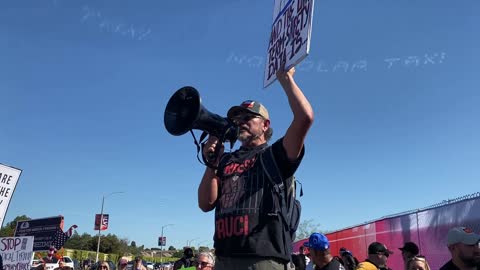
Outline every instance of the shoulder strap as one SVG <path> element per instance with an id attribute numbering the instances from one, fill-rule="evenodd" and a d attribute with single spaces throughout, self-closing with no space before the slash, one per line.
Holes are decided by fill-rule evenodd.
<path id="1" fill-rule="evenodd" d="M 285 184 L 282 178 L 281 173 L 274 158 L 272 147 L 270 145 L 265 152 L 264 150 L 260 155 L 260 160 L 263 170 L 267 176 L 272 186 L 273 192 L 274 192 L 273 197 L 279 198 L 273 200 L 274 204 L 274 208 L 278 213 L 271 213 L 271 215 L 280 215 L 281 221 L 283 224 L 286 232 L 290 232 L 290 224 L 288 215 L 289 211 L 287 204 L 286 193 L 285 188 Z M 284 249 L 287 254 L 291 254 L 291 245 L 293 241 L 289 233 L 284 233 L 283 236 Z M 287 269 L 287 264 L 285 264 L 285 269 Z"/>
<path id="2" fill-rule="evenodd" d="M 274 187 L 275 191 L 280 190 L 284 190 L 285 186 L 280 171 L 274 158 L 272 147 L 268 147 L 266 151 L 262 152 L 260 161 L 264 170 L 267 175 L 267 177 L 271 182 Z"/>
<path id="3" fill-rule="evenodd" d="M 261 155 L 260 161 L 264 171 L 272 186 L 273 190 L 277 195 L 279 199 L 274 201 L 274 206 L 278 213 L 272 213 L 275 214 L 280 214 L 283 222 L 288 229 L 290 225 L 288 214 L 290 209 L 287 203 L 285 184 L 280 171 L 274 158 L 272 147 L 268 147 L 266 151 L 262 152 Z"/>

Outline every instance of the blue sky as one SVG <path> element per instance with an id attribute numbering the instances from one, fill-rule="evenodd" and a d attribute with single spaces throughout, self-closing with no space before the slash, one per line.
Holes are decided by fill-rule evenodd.
<path id="1" fill-rule="evenodd" d="M 66 227 L 77 223 L 79 233 L 93 233 L 94 214 L 100 212 L 102 196 L 119 190 L 126 193 L 109 196 L 105 201 L 105 211 L 111 218 L 108 232 L 154 248 L 163 225 L 175 224 L 164 229 L 168 244 L 180 247 L 193 239 L 193 244 L 212 245 L 214 223 L 213 212 L 203 214 L 197 206 L 196 192 L 204 167 L 197 160 L 191 135 L 172 136 L 164 129 L 163 116 L 167 100 L 180 87 L 190 85 L 199 89 L 204 107 L 223 116 L 230 107 L 248 99 L 260 100 L 269 110 L 274 130 L 273 141 L 283 135 L 292 118 L 285 95 L 277 82 L 266 89 L 262 88 L 265 57 L 272 19 L 273 1 L 156 1 L 152 0 L 132 1 L 2 0 L 0 4 L 0 162 L 23 170 L 4 222 L 24 214 L 34 219 L 64 214 Z M 335 230 L 391 214 L 422 207 L 480 190 L 480 129 L 478 123 L 480 112 L 480 39 L 478 33 L 480 2 L 473 0 L 452 1 L 448 0 L 397 1 L 381 0 L 316 0 L 310 54 L 297 68 L 296 78 L 315 110 L 315 122 L 307 139 L 305 159 L 296 174 L 303 184 L 303 220 L 312 219 L 324 230 Z"/>

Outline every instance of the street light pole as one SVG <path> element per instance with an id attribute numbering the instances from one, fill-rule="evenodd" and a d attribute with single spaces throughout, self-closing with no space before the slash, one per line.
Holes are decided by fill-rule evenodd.
<path id="1" fill-rule="evenodd" d="M 102 204 L 101 208 L 100 221 L 98 233 L 97 249 L 96 254 L 96 262 L 98 262 L 99 252 L 101 236 L 101 230 L 103 219 L 104 202 L 106 197 L 110 196 L 110 195 L 123 193 L 125 192 L 113 192 L 109 194 L 105 196 L 105 194 L 102 198 Z"/>
<path id="2" fill-rule="evenodd" d="M 199 239 L 199 237 L 189 240 L 187 240 L 187 247 L 190 247 L 191 243 L 195 240 Z"/>
<path id="3" fill-rule="evenodd" d="M 162 226 L 161 233 L 161 242 L 164 242 L 163 241 L 163 236 L 164 228 L 169 227 L 167 226 L 171 226 L 174 224 L 169 224 Z M 160 262 L 163 263 L 163 245 L 160 245 L 161 249 L 161 258 Z M 159 243 L 161 244 L 163 243 L 161 243 Z"/>

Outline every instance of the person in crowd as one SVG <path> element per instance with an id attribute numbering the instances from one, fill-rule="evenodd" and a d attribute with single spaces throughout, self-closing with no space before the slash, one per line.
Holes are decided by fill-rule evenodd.
<path id="1" fill-rule="evenodd" d="M 306 266 L 306 262 L 303 256 L 305 256 L 302 254 L 292 254 L 291 256 L 291 260 L 295 268 L 295 270 L 305 270 Z"/>
<path id="2" fill-rule="evenodd" d="M 183 267 L 185 268 L 193 266 L 195 262 L 194 255 L 192 248 L 188 247 L 184 248 L 183 257 L 176 261 L 173 268 L 175 270 L 179 269 Z"/>
<path id="3" fill-rule="evenodd" d="M 132 267 L 132 270 L 148 270 L 146 266 L 144 265 L 143 260 L 141 256 L 136 256 Z"/>
<path id="4" fill-rule="evenodd" d="M 287 71 L 279 71 L 276 75 L 287 97 L 293 115 L 293 119 L 285 134 L 269 147 L 268 142 L 272 136 L 271 119 L 265 106 L 258 102 L 249 100 L 244 102 L 239 106 L 231 107 L 227 114 L 228 119 L 237 124 L 240 130 L 238 138 L 242 145 L 239 150 L 229 153 L 223 153 L 223 143 L 213 136 L 209 137 L 203 148 L 203 157 L 213 165 L 206 168 L 198 189 L 198 202 L 200 210 L 207 212 L 215 209 L 215 226 L 214 243 L 217 257 L 216 266 L 217 270 L 248 269 L 263 269 L 284 270 L 290 261 L 292 241 L 291 236 L 284 232 L 284 223 L 280 216 L 271 215 L 273 190 L 263 167 L 259 160 L 263 152 L 271 151 L 281 175 L 284 180 L 293 176 L 304 156 L 304 141 L 313 121 L 314 116 L 312 108 L 309 102 L 294 80 L 295 67 Z M 213 161 L 211 155 L 215 150 L 218 143 L 220 152 Z M 290 187 L 292 183 L 284 183 L 284 187 Z"/>
<path id="5" fill-rule="evenodd" d="M 198 255 L 195 263 L 196 267 L 197 270 L 213 270 L 215 266 L 215 259 L 214 255 L 210 252 L 200 252 Z"/>
<path id="6" fill-rule="evenodd" d="M 311 259 L 315 265 L 314 270 L 346 270 L 343 266 L 338 260 L 334 260 L 330 250 L 330 244 L 327 237 L 323 234 L 319 233 L 314 233 L 310 235 L 308 242 L 303 244 L 310 249 Z"/>
<path id="7" fill-rule="evenodd" d="M 58 267 L 54 268 L 54 270 L 73 270 L 72 268 L 66 265 L 63 259 L 64 258 L 58 260 Z"/>
<path id="8" fill-rule="evenodd" d="M 406 270 L 430 270 L 430 267 L 425 257 L 421 255 L 417 255 L 412 257 L 407 261 L 406 268 Z"/>
<path id="9" fill-rule="evenodd" d="M 110 270 L 110 264 L 109 266 L 108 262 L 104 261 L 99 261 L 98 265 L 99 265 L 98 269 L 96 270 Z"/>
<path id="10" fill-rule="evenodd" d="M 299 247 L 299 254 L 305 261 L 305 265 L 308 265 L 310 261 L 309 251 L 308 248 L 307 248 L 302 245 L 302 246 Z"/>
<path id="11" fill-rule="evenodd" d="M 368 256 L 366 260 L 358 264 L 356 270 L 388 270 L 387 264 L 388 258 L 394 251 L 389 250 L 385 245 L 379 242 L 372 242 L 368 247 Z"/>
<path id="12" fill-rule="evenodd" d="M 355 258 L 350 250 L 344 249 L 345 250 L 341 251 L 340 256 L 341 263 L 342 263 L 346 270 L 355 270 L 358 263 L 358 260 Z"/>
<path id="13" fill-rule="evenodd" d="M 475 233 L 472 229 L 465 227 L 454 227 L 449 230 L 447 234 L 447 245 L 448 249 L 451 254 L 451 259 L 440 268 L 440 270 L 480 270 L 480 234 Z"/>
<path id="14" fill-rule="evenodd" d="M 91 264 L 90 259 L 84 259 L 82 265 L 84 270 L 85 270 L 89 269 L 90 265 Z"/>
<path id="15" fill-rule="evenodd" d="M 404 247 L 399 248 L 400 252 L 401 251 L 403 262 L 404 260 L 405 269 L 407 269 L 407 264 L 410 259 L 418 255 L 419 253 L 419 249 L 417 245 L 413 242 L 405 242 L 403 246 Z"/>
<path id="16" fill-rule="evenodd" d="M 127 268 L 128 262 L 128 258 L 126 257 L 121 257 L 118 262 L 117 269 L 118 270 L 126 270 Z"/>

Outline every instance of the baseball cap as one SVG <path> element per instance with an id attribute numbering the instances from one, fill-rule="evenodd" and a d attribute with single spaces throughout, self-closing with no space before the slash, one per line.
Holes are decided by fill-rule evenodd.
<path id="1" fill-rule="evenodd" d="M 419 253 L 419 249 L 417 245 L 415 243 L 411 242 L 405 242 L 403 247 L 399 248 L 399 250 L 409 252 L 413 254 L 414 255 L 418 255 Z"/>
<path id="2" fill-rule="evenodd" d="M 473 245 L 479 242 L 480 240 L 480 235 L 473 232 L 473 230 L 469 228 L 465 227 L 454 227 L 449 230 L 447 236 L 447 243 L 448 245 L 452 245 L 458 243 L 462 243 L 468 245 Z"/>
<path id="3" fill-rule="evenodd" d="M 244 112 L 248 112 L 261 116 L 265 119 L 269 119 L 269 114 L 267 109 L 259 102 L 251 100 L 247 100 L 243 102 L 238 106 L 234 106 L 230 108 L 226 116 L 230 119 L 239 114 Z"/>
<path id="4" fill-rule="evenodd" d="M 313 233 L 309 238 L 308 242 L 306 242 L 305 241 L 304 246 L 312 249 L 319 250 L 323 251 L 330 248 L 330 245 L 327 237 L 324 235 L 320 233 Z"/>
<path id="5" fill-rule="evenodd" d="M 368 254 L 376 254 L 380 252 L 384 253 L 393 254 L 393 251 L 389 250 L 388 249 L 385 245 L 379 242 L 373 242 L 369 245 L 368 250 Z"/>

